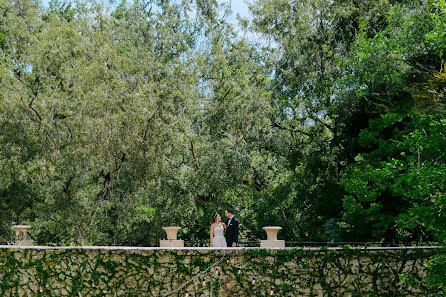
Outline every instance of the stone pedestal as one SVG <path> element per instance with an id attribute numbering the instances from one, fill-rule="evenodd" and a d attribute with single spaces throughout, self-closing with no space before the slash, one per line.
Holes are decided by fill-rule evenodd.
<path id="1" fill-rule="evenodd" d="M 273 226 L 266 226 L 268 227 L 263 227 L 267 234 L 267 240 L 261 240 L 261 244 L 260 247 L 263 248 L 284 248 L 285 246 L 285 241 L 283 240 L 277 240 L 277 237 L 278 231 L 282 229 L 281 227 Z"/>
<path id="2" fill-rule="evenodd" d="M 260 248 L 284 248 L 285 246 L 285 240 L 261 240 Z"/>
<path id="3" fill-rule="evenodd" d="M 160 247 L 184 247 L 184 241 L 182 240 L 160 240 Z"/>
<path id="4" fill-rule="evenodd" d="M 32 246 L 34 243 L 34 241 L 29 238 L 27 234 L 28 230 L 31 229 L 31 226 L 27 225 L 15 225 L 11 228 L 15 231 L 16 235 L 15 241 L 15 245 L 22 246 Z"/>
<path id="5" fill-rule="evenodd" d="M 160 240 L 160 247 L 184 247 L 184 242 L 183 240 L 179 240 L 177 239 L 177 235 L 178 231 L 182 228 L 178 227 L 163 227 L 163 230 L 166 232 L 167 236 L 167 240 Z"/>

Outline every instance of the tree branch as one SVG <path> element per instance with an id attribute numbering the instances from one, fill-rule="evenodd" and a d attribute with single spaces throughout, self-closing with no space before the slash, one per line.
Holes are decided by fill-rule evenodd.
<path id="1" fill-rule="evenodd" d="M 33 91 L 33 96 L 31 100 L 28 104 L 28 106 L 35 114 L 39 120 L 40 123 L 42 120 L 42 118 L 35 108 L 32 105 L 34 101 L 37 97 L 38 93 L 37 88 Z M 20 82 L 25 85 L 25 82 L 18 76 L 17 75 L 17 80 Z M 37 85 L 41 84 L 40 83 L 39 81 L 36 77 Z M 22 95 L 21 98 L 23 98 Z"/>
<path id="2" fill-rule="evenodd" d="M 280 128 L 278 129 L 289 131 L 294 134 L 295 133 L 299 133 L 307 136 L 311 136 L 312 135 L 308 132 L 301 130 L 288 128 L 283 126 L 279 123 L 275 122 L 274 121 L 271 125 L 272 128 Z"/>
<path id="3" fill-rule="evenodd" d="M 195 171 L 199 169 L 199 165 L 194 151 L 194 146 L 192 140 L 190 143 L 190 147 L 189 149 L 191 152 L 194 162 Z"/>
<path id="4" fill-rule="evenodd" d="M 265 190 L 250 179 L 245 179 L 245 181 L 247 181 L 253 185 L 257 190 L 264 193 L 272 200 L 280 207 L 280 211 L 282 212 L 282 215 L 284 219 L 287 219 L 287 217 L 284 209 L 282 204 L 273 197 L 269 192 Z"/>
<path id="5" fill-rule="evenodd" d="M 33 97 L 29 103 L 28 106 L 31 110 L 32 109 L 36 116 L 38 117 L 40 123 L 42 120 L 42 119 L 38 112 L 37 111 L 32 105 L 36 97 Z"/>

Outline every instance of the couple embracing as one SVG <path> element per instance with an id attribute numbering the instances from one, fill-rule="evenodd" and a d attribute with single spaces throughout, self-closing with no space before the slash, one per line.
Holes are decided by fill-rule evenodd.
<path id="1" fill-rule="evenodd" d="M 225 209 L 225 215 L 227 218 L 227 224 L 221 222 L 221 217 L 218 213 L 213 216 L 213 223 L 210 229 L 210 237 L 211 247 L 236 247 L 238 242 L 239 229 L 239 225 L 236 219 L 233 214 L 233 210 L 230 208 Z"/>

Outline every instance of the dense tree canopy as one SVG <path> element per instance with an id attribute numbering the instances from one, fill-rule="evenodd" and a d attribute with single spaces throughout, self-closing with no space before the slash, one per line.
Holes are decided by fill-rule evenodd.
<path id="1" fill-rule="evenodd" d="M 442 0 L 419 1 L 289 0 L 254 0 L 250 2 L 252 20 L 241 20 L 239 28 L 229 21 L 230 5 L 215 1 L 146 0 L 109 5 L 101 1 L 51 1 L 48 7 L 31 0 L 14 1 L 0 0 L 0 240 L 5 243 L 11 239 L 11 223 L 29 223 L 33 225 L 33 235 L 40 244 L 155 245 L 163 235 L 161 227 L 173 224 L 184 227 L 180 237 L 191 240 L 207 240 L 211 215 L 229 206 L 234 208 L 242 226 L 241 240 L 262 238 L 264 225 L 282 225 L 281 237 L 288 240 L 337 241 L 347 240 L 404 243 L 442 243 L 446 241 L 445 224 L 446 136 L 445 97 L 446 2 Z"/>

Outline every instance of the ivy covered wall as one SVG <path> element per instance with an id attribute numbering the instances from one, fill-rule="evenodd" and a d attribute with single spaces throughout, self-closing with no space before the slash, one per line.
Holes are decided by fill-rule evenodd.
<path id="1" fill-rule="evenodd" d="M 253 249 L 218 250 L 202 249 L 190 249 L 170 250 L 153 248 L 53 247 L 20 248 L 3 246 L 0 250 L 0 296 L 187 296 L 289 296 L 428 296 L 435 293 L 424 281 L 428 271 L 425 267 L 425 263 L 434 256 L 435 250 L 421 248 L 417 249 L 383 250 L 377 249 L 360 250 L 356 249 L 295 249 L 275 250 Z"/>

